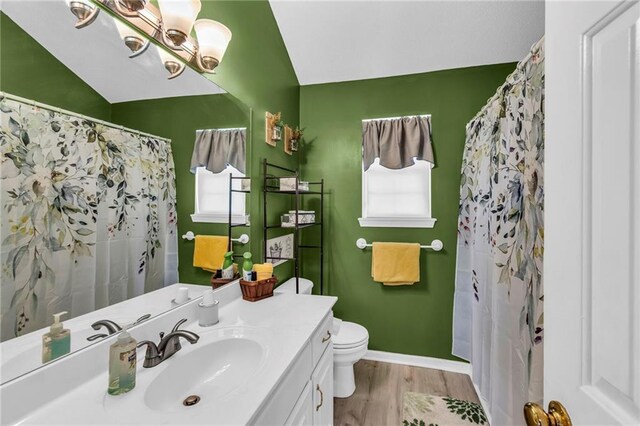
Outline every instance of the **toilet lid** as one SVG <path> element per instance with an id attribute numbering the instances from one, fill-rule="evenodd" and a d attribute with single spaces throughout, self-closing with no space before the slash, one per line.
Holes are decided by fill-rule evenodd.
<path id="1" fill-rule="evenodd" d="M 343 321 L 340 327 L 339 332 L 332 337 L 334 347 L 341 348 L 350 348 L 362 345 L 367 341 L 369 336 L 366 328 L 358 324 L 350 322 Z"/>

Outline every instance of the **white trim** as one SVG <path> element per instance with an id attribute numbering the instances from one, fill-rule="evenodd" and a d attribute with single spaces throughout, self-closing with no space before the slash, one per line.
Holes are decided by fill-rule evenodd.
<path id="1" fill-rule="evenodd" d="M 489 408 L 489 404 L 483 397 L 479 389 L 472 378 L 472 366 L 468 363 L 429 357 L 403 354 L 380 351 L 372 350 L 368 350 L 363 359 L 382 362 L 428 368 L 464 374 L 469 376 L 486 415 L 488 420 L 488 424 L 492 424 L 492 417 Z"/>
<path id="2" fill-rule="evenodd" d="M 379 218 L 366 218 L 360 217 L 358 220 L 361 227 L 391 227 L 414 228 L 433 228 L 437 219 L 435 218 L 403 218 L 399 217 Z"/>
<path id="3" fill-rule="evenodd" d="M 379 351 L 369 349 L 363 359 L 405 365 L 436 369 L 469 375 L 471 375 L 471 364 L 463 362 L 436 358 Z"/>
<path id="4" fill-rule="evenodd" d="M 192 222 L 217 223 L 228 223 L 229 219 L 228 214 L 213 214 L 199 213 L 191 214 L 191 218 Z M 249 222 L 249 215 L 232 215 L 232 224 L 244 224 Z"/>

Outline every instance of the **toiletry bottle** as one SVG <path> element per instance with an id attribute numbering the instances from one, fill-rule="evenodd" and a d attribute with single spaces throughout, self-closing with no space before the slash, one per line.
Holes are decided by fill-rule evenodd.
<path id="1" fill-rule="evenodd" d="M 243 279 L 246 281 L 251 281 L 252 275 L 251 277 L 251 273 L 253 269 L 252 254 L 249 252 L 245 252 L 243 255 L 244 260 L 243 262 L 242 269 Z"/>
<path id="2" fill-rule="evenodd" d="M 234 275 L 233 260 L 233 251 L 228 251 L 224 256 L 224 260 L 222 270 L 222 278 L 225 279 L 232 279 Z"/>
<path id="3" fill-rule="evenodd" d="M 116 341 L 110 346 L 109 359 L 109 374 L 108 393 L 111 395 L 119 395 L 130 391 L 135 387 L 136 371 L 136 340 L 130 335 L 126 327 L 118 336 Z"/>
<path id="4" fill-rule="evenodd" d="M 53 315 L 54 319 L 54 322 L 51 326 L 49 332 L 43 335 L 42 358 L 42 362 L 45 363 L 69 353 L 70 351 L 70 343 L 71 337 L 69 329 L 64 329 L 63 325 L 60 321 L 61 316 L 68 313 L 65 311 Z"/>
<path id="5" fill-rule="evenodd" d="M 203 295 L 202 301 L 198 305 L 198 313 L 199 325 L 203 327 L 211 326 L 218 323 L 219 320 L 218 313 L 219 302 L 214 298 L 214 291 L 210 289 L 205 291 Z"/>

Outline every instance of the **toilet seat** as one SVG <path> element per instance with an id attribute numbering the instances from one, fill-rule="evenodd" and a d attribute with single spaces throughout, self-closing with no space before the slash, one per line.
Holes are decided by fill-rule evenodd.
<path id="1" fill-rule="evenodd" d="M 343 350 L 356 348 L 367 344 L 369 336 L 366 328 L 358 324 L 350 322 L 343 321 L 340 327 L 339 332 L 332 337 L 334 350 Z"/>

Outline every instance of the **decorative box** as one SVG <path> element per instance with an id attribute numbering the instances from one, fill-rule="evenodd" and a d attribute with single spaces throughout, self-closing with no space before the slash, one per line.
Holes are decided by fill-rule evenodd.
<path id="1" fill-rule="evenodd" d="M 315 223 L 315 211 L 298 211 L 297 217 L 297 221 L 298 225 L 311 224 Z M 296 210 L 290 210 L 288 214 L 281 215 L 281 227 L 295 227 L 296 223 Z"/>
<path id="2" fill-rule="evenodd" d="M 279 191 L 296 191 L 296 178 L 279 178 Z M 298 181 L 298 191 L 309 191 L 309 182 L 305 181 Z"/>

